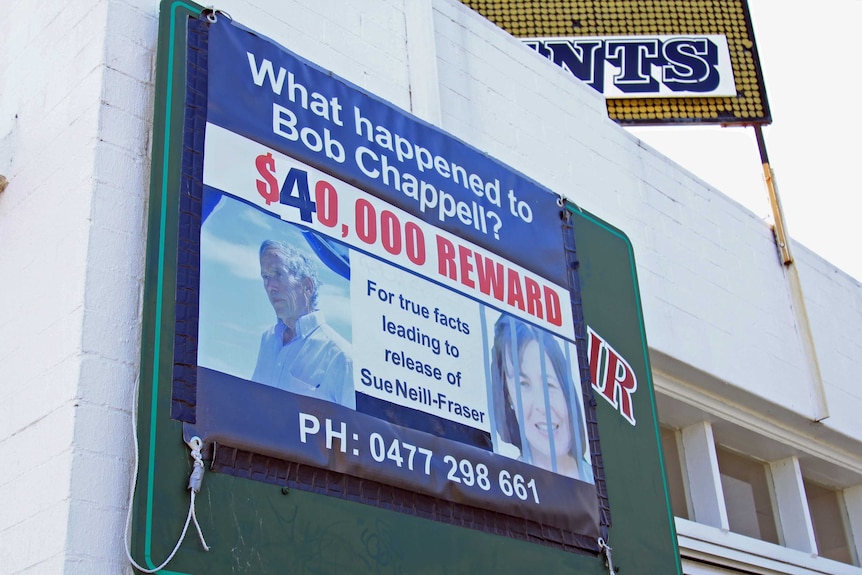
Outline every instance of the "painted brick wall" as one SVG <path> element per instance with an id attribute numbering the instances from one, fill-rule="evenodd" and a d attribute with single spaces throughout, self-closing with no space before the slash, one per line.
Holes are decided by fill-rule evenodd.
<path id="1" fill-rule="evenodd" d="M 0 273 L 2 277 L 0 319 L 0 462 L 0 507 L 0 573 L 128 573 L 121 546 L 131 463 L 130 394 L 137 369 L 150 123 L 152 115 L 152 69 L 156 19 L 152 2 L 83 0 L 75 2 L 6 2 L 0 10 L 6 29 L 0 40 L 0 170 L 11 182 L 0 200 Z"/>
<path id="2" fill-rule="evenodd" d="M 7 573 L 61 573 L 66 558 L 74 453 L 74 436 L 81 362 L 93 175 L 99 118 L 105 9 L 101 2 L 81 2 L 73 8 L 61 2 L 32 3 L 23 1 L 6 3 L 1 10 L 6 31 L 0 39 L 0 170 L 12 183 L 0 199 L 0 275 L 3 279 L 0 289 L 0 441 L 0 507 L 0 571 Z"/>
<path id="3" fill-rule="evenodd" d="M 860 427 L 859 414 L 862 391 L 860 384 L 860 364 L 862 360 L 862 284 L 847 275 L 802 246 L 796 246 L 795 254 L 799 260 L 799 268 L 806 295 L 806 304 L 810 318 L 825 388 L 830 417 L 825 423 L 828 428 L 856 441 L 860 441 Z M 853 446 L 850 452 L 859 454 L 859 449 Z"/>
<path id="4" fill-rule="evenodd" d="M 0 37 L 0 172 L 12 182 L 0 199 L 0 510 L 0 574 L 129 572 L 121 545 L 131 462 L 130 404 L 138 363 L 157 14 L 156 0 L 79 0 L 75 2 L 6 0 L 0 9 L 5 31 Z M 256 2 L 233 0 L 217 5 L 237 20 L 402 108 L 417 107 L 453 134 L 509 164 L 624 230 L 634 243 L 650 345 L 663 370 L 684 372 L 690 365 L 706 375 L 713 392 L 753 396 L 777 408 L 805 416 L 810 410 L 810 385 L 784 275 L 768 228 L 755 216 L 608 121 L 600 98 L 453 0 L 399 0 Z M 862 286 L 802 247 L 796 249 L 832 416 L 823 425 L 857 445 L 862 435 L 862 395 L 855 377 L 862 363 Z M 406 29 L 416 29 L 416 17 L 433 30 L 434 46 L 408 42 Z M 438 93 L 410 93 L 421 78 L 438 77 Z"/>

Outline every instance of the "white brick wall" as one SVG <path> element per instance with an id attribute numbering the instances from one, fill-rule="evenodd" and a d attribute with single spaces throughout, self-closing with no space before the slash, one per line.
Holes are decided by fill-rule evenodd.
<path id="1" fill-rule="evenodd" d="M 860 383 L 860 365 L 862 358 L 862 285 L 803 247 L 797 245 L 794 252 L 799 261 L 800 274 L 806 294 L 806 303 L 820 363 L 830 415 L 827 426 L 841 434 L 859 441 L 860 437 L 860 403 L 862 399 L 862 387 Z"/>
<path id="2" fill-rule="evenodd" d="M 153 92 L 153 71 L 158 9 L 155 0 L 6 0 L 0 8 L 0 171 L 11 183 L 0 197 L 0 525 L 0 574 L 129 572 L 121 547 L 130 463 L 130 390 L 137 372 Z M 634 243 L 650 347 L 664 371 L 686 373 L 690 365 L 706 375 L 703 384 L 710 393 L 757 400 L 780 411 L 809 416 L 810 377 L 795 329 L 788 287 L 768 228 L 755 216 L 609 122 L 602 99 L 454 0 L 433 0 L 433 13 L 439 93 L 422 104 L 438 105 L 442 127 L 623 229 Z M 404 109 L 411 106 L 410 78 L 421 77 L 424 53 L 407 51 L 405 0 L 321 1 L 231 0 L 217 6 L 241 22 Z M 821 427 L 860 450 L 862 397 L 857 374 L 862 364 L 862 286 L 799 245 L 796 250 L 831 415 Z"/>
<path id="3" fill-rule="evenodd" d="M 0 319 L 0 506 L 0 573 L 98 573 L 127 571 L 121 547 L 130 469 L 129 394 L 138 367 L 139 321 L 152 91 L 152 67 L 156 22 L 152 2 L 81 0 L 74 2 L 6 2 L 0 12 L 7 30 L 0 39 L 0 170 L 11 182 L 0 200 L 0 273 L 2 277 Z"/>
<path id="4" fill-rule="evenodd" d="M 0 167 L 12 183 L 0 199 L 0 277 L 0 407 L 0 460 L 4 461 L 0 482 L 0 571 L 7 573 L 61 572 L 66 556 L 74 449 L 75 399 L 78 394 L 93 164 L 98 122 L 104 8 L 94 1 L 73 7 L 64 2 L 31 3 L 22 1 L 4 4 L 2 17 L 8 32 L 0 37 L 0 122 L 3 154 Z"/>

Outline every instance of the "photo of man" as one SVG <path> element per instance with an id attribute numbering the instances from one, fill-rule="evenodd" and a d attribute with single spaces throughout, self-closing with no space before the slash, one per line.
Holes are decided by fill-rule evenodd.
<path id="1" fill-rule="evenodd" d="M 313 258 L 285 242 L 266 240 L 261 244 L 259 253 L 260 275 L 266 295 L 276 315 L 276 322 L 262 334 L 255 368 L 251 379 L 256 382 L 304 395 L 319 398 L 355 409 L 355 394 L 353 386 L 353 366 L 350 344 L 327 324 L 323 312 L 318 309 L 318 295 L 321 285 Z"/>

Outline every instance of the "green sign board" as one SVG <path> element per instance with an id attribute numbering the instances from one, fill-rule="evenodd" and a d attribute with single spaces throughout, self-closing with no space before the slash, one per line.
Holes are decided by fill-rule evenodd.
<path id="1" fill-rule="evenodd" d="M 615 567 L 641 573 L 681 573 L 663 467 L 645 334 L 631 244 L 621 232 L 466 145 L 337 79 L 218 14 L 184 2 L 164 1 L 160 25 L 138 424 L 139 464 L 133 510 L 131 552 L 138 565 L 151 570 L 170 558 L 163 573 L 517 573 L 525 571 L 606 574 L 609 554 Z M 277 352 L 303 334 L 306 310 L 294 324 L 277 287 L 267 261 L 286 238 L 313 247 L 322 280 L 289 279 L 310 294 L 323 282 L 322 306 L 338 319 L 329 300 L 341 284 L 352 322 L 352 358 L 314 362 L 323 379 L 282 380 L 266 371 L 266 332 L 256 357 L 230 326 L 261 310 L 276 314 Z M 231 258 L 232 236 L 260 242 L 252 227 L 279 239 L 260 246 L 260 280 L 213 272 L 212 260 Z M 190 520 L 198 525 L 209 549 L 191 535 L 175 548 Z M 397 170 L 402 186 L 387 191 L 383 172 Z M 204 459 L 195 463 L 187 442 L 200 437 Z M 349 375 L 332 376 L 331 364 Z M 259 273 L 256 252 L 250 275 Z M 237 233 L 240 220 L 254 224 Z M 515 333 L 533 334 L 520 343 Z"/>

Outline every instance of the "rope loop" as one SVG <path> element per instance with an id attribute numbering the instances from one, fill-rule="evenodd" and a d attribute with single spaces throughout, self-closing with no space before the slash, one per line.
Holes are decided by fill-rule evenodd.
<path id="1" fill-rule="evenodd" d="M 201 14 L 206 16 L 207 21 L 211 24 L 215 24 L 218 20 L 218 15 L 220 14 L 224 16 L 229 20 L 233 20 L 229 13 L 222 10 L 216 9 L 211 5 L 202 10 Z"/>
<path id="2" fill-rule="evenodd" d="M 193 468 L 189 478 L 190 501 L 188 511 L 182 531 L 175 546 L 165 561 L 158 566 L 151 569 L 142 567 L 132 558 L 129 546 L 129 524 L 131 520 L 131 510 L 132 504 L 130 496 L 129 511 L 127 518 L 125 543 L 127 559 L 138 570 L 145 573 L 155 573 L 165 568 L 178 551 L 186 535 L 190 523 L 193 522 L 200 541 L 205 551 L 211 550 L 206 542 L 196 515 L 195 506 L 196 495 L 200 490 L 205 468 L 201 452 L 204 443 L 199 437 L 193 436 L 187 444 L 190 449 L 190 454 L 193 460 Z M 139 456 L 137 448 L 137 442 L 135 442 L 135 466 L 131 496 L 135 495 L 135 481 L 138 471 L 138 462 Z M 132 436 L 137 437 L 136 427 Z M 132 417 L 134 426 L 135 414 Z"/>

